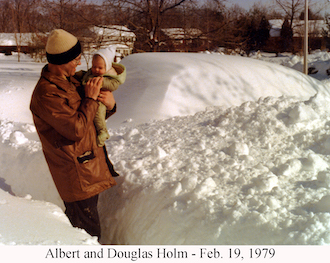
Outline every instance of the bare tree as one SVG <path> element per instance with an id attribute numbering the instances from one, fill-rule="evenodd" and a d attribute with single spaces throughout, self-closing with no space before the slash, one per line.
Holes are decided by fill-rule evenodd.
<path id="1" fill-rule="evenodd" d="M 293 27 L 293 22 L 295 18 L 296 20 L 304 9 L 305 0 L 275 0 L 275 2 L 280 9 L 284 12 L 284 17 L 286 17 L 292 30 Z"/>
<path id="2" fill-rule="evenodd" d="M 222 1 L 206 0 L 208 1 L 204 1 L 203 5 L 194 10 L 199 14 L 191 17 L 195 20 L 199 21 L 199 23 L 196 27 L 202 29 L 203 33 L 202 37 L 207 39 L 207 44 L 206 49 L 210 50 L 220 46 L 224 46 L 226 32 L 229 25 L 229 16 L 227 11 L 226 13 L 225 7 Z"/>
<path id="3" fill-rule="evenodd" d="M 142 44 L 140 48 L 145 49 L 147 45 L 151 51 L 159 51 L 162 38 L 162 34 L 161 30 L 165 22 L 164 19 L 167 13 L 181 6 L 185 3 L 193 3 L 193 0 L 105 0 L 104 3 L 108 8 L 108 10 L 113 10 L 117 13 L 116 17 L 119 17 L 118 22 L 122 24 L 127 24 L 137 35 L 139 40 L 142 40 Z"/>
<path id="4" fill-rule="evenodd" d="M 247 11 L 239 6 L 235 5 L 228 10 L 227 11 L 227 24 L 224 30 L 225 30 L 221 40 L 222 46 L 231 49 L 237 49 L 244 50 L 246 45 L 247 37 L 246 27 L 248 24 L 248 18 Z"/>
<path id="5" fill-rule="evenodd" d="M 98 24 L 98 12 L 92 9 L 95 6 L 86 4 L 86 0 L 44 0 L 43 5 L 43 12 L 47 13 L 51 29 L 58 28 L 64 29 L 68 31 L 77 35 L 77 36 L 82 35 L 86 28 L 94 23 Z"/>
<path id="6" fill-rule="evenodd" d="M 20 61 L 20 57 L 22 42 L 28 40 L 24 39 L 23 38 L 23 34 L 21 33 L 25 33 L 29 31 L 28 26 L 29 25 L 28 21 L 32 10 L 35 4 L 35 0 L 10 0 L 12 1 L 8 1 L 10 8 L 12 18 L 13 30 L 14 31 L 17 48 L 18 56 L 18 61 Z"/>
<path id="7" fill-rule="evenodd" d="M 13 30 L 12 14 L 11 7 L 11 3 L 7 0 L 1 0 L 0 3 L 0 31 L 3 32 L 12 32 Z"/>

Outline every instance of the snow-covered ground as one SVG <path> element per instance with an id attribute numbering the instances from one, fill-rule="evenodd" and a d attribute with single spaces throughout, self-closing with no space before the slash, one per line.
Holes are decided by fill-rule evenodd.
<path id="1" fill-rule="evenodd" d="M 289 245 L 330 244 L 330 113 L 329 109 L 330 95 L 326 72 L 329 53 L 321 52 L 310 57 L 316 67 L 323 68 L 312 78 L 293 69 L 301 60 L 293 56 L 256 56 L 256 59 L 212 54 L 144 53 L 129 56 L 121 61 L 127 68 L 127 81 L 114 93 L 118 106 L 118 112 L 107 121 L 111 137 L 106 144 L 110 157 L 121 176 L 116 179 L 119 185 L 101 194 L 99 205 L 103 233 L 102 244 L 142 245 L 147 244 L 184 244 Z M 0 177 L 0 244 L 96 244 L 95 239 L 81 230 L 72 228 L 62 211 L 63 206 L 48 171 L 28 108 L 30 97 L 43 65 L 34 63 L 27 57 L 22 63 L 17 63 L 14 56 L 0 56 L 0 133 L 1 137 L 0 152 L 1 156 Z"/>

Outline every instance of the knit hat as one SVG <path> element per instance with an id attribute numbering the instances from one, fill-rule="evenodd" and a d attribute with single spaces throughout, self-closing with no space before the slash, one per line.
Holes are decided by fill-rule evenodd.
<path id="1" fill-rule="evenodd" d="M 66 31 L 62 29 L 56 29 L 51 32 L 48 38 L 46 46 L 46 54 L 48 62 L 52 64 L 60 65 L 65 64 L 69 62 L 78 57 L 81 52 L 81 45 L 78 39 L 74 36 Z"/>
<path id="2" fill-rule="evenodd" d="M 116 46 L 110 46 L 107 48 L 101 49 L 94 53 L 94 55 L 98 55 L 102 57 L 104 59 L 106 66 L 106 71 L 110 70 L 110 69 L 112 66 L 112 62 L 114 62 L 114 60 L 116 52 Z"/>

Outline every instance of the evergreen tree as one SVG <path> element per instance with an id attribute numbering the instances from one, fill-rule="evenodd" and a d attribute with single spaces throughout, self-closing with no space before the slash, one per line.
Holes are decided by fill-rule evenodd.
<path id="1" fill-rule="evenodd" d="M 262 49 L 266 44 L 270 36 L 270 29 L 271 27 L 269 22 L 264 15 L 261 19 L 258 29 L 256 33 L 256 41 L 257 49 Z"/>
<path id="2" fill-rule="evenodd" d="M 288 19 L 286 18 L 283 23 L 280 36 L 281 38 L 281 46 L 282 52 L 288 51 L 292 51 L 293 45 L 293 31 L 291 27 Z"/>
<path id="3" fill-rule="evenodd" d="M 330 17 L 327 15 L 325 18 L 325 20 L 326 28 L 323 28 L 322 31 L 322 35 L 324 39 L 325 43 L 327 49 L 330 49 Z"/>

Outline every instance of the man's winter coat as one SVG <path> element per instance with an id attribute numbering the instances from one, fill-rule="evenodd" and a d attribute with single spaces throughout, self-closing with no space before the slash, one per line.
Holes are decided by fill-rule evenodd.
<path id="1" fill-rule="evenodd" d="M 98 102 L 92 99 L 84 97 L 82 87 L 80 93 L 80 83 L 73 78 L 67 79 L 61 78 L 49 72 L 46 65 L 43 69 L 42 73 L 33 93 L 30 106 L 33 116 L 34 122 L 42 144 L 44 154 L 54 181 L 60 195 L 64 202 L 72 202 L 86 199 L 96 195 L 116 184 L 113 176 L 117 175 L 113 169 L 112 165 L 108 159 L 105 148 L 98 147 L 96 143 L 96 130 L 93 122 L 98 106 Z M 108 112 L 107 117 L 115 112 L 115 107 L 112 112 Z"/>

